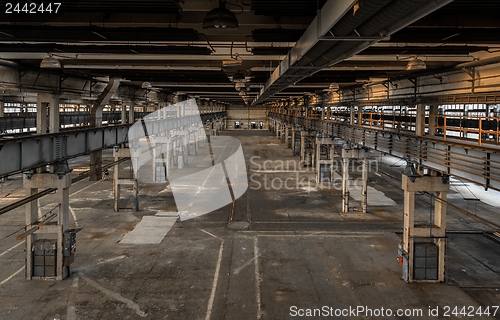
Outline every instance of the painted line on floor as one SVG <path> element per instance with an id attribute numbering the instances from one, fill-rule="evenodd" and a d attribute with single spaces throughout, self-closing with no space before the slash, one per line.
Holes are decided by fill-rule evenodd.
<path id="1" fill-rule="evenodd" d="M 68 304 L 67 320 L 77 320 L 76 310 L 75 301 L 77 293 L 77 292 L 79 277 L 77 276 L 76 275 L 72 282 L 71 289 L 71 291 L 69 295 L 67 304 Z"/>
<path id="2" fill-rule="evenodd" d="M 210 320 L 211 314 L 213 307 L 214 300 L 219 277 L 222 258 L 223 251 L 224 247 L 224 240 L 221 238 L 205 230 L 200 228 L 199 230 L 212 237 L 221 240 L 218 256 L 216 267 L 214 274 L 214 278 L 212 286 L 211 292 L 208 303 L 206 315 L 205 319 Z"/>
<path id="3" fill-rule="evenodd" d="M 97 181 L 92 184 L 81 189 L 74 192 L 69 195 L 72 196 L 91 187 L 100 182 L 102 181 Z"/>
<path id="4" fill-rule="evenodd" d="M 80 227 L 79 226 L 76 215 L 74 209 L 70 206 L 69 205 L 69 209 L 73 217 L 74 221 L 76 227 Z"/>
<path id="5" fill-rule="evenodd" d="M 201 229 L 199 230 L 215 238 L 222 240 L 220 237 L 216 236 L 213 234 L 203 229 Z"/>
<path id="6" fill-rule="evenodd" d="M 224 240 L 221 239 L 221 242 L 219 250 L 217 263 L 216 268 L 214 274 L 214 278 L 211 292 L 207 308 L 206 318 L 204 319 L 209 320 L 210 320 L 212 310 L 215 297 L 216 290 L 218 282 L 221 264 L 222 259 L 222 255 L 224 247 Z"/>
<path id="7" fill-rule="evenodd" d="M 24 266 L 22 267 L 7 278 L 5 279 L 1 282 L 0 281 L 0 286 L 1 286 L 6 283 L 18 274 L 26 268 Z"/>
<path id="8" fill-rule="evenodd" d="M 261 300 L 260 285 L 261 279 L 260 281 L 259 270 L 259 264 L 258 259 L 259 255 L 258 246 L 258 236 L 254 237 L 254 260 L 253 258 L 255 269 L 255 286 L 256 292 L 257 314 L 257 319 L 259 320 L 261 317 Z"/>
<path id="9" fill-rule="evenodd" d="M 131 300 L 124 297 L 118 293 L 110 290 L 103 287 L 93 280 L 85 276 L 81 276 L 85 281 L 94 287 L 99 290 L 107 296 L 123 303 L 141 317 L 146 317 L 147 313 L 141 310 L 139 305 Z"/>
<path id="10" fill-rule="evenodd" d="M 0 257 L 6 254 L 14 249 L 19 246 L 25 243 L 26 242 L 22 241 L 20 242 L 8 249 L 1 253 L 0 252 Z"/>

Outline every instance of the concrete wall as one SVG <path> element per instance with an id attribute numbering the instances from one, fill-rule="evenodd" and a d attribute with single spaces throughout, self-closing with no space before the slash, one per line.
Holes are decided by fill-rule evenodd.
<path id="1" fill-rule="evenodd" d="M 228 120 L 227 125 L 227 129 L 251 129 L 251 123 L 255 122 L 257 129 L 260 129 L 260 124 L 262 121 L 262 130 L 267 129 L 267 125 L 266 106 L 251 106 L 251 107 L 244 105 L 232 105 L 227 109 Z M 238 128 L 235 127 L 235 122 L 239 122 L 240 127 Z"/>

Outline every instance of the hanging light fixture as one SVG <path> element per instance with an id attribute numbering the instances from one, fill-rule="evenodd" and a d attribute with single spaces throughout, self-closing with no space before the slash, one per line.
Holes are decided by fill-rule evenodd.
<path id="1" fill-rule="evenodd" d="M 408 63 L 406 67 L 406 71 L 424 70 L 427 69 L 426 63 L 422 60 L 418 58 L 414 57 L 416 58 L 412 58 Z"/>
<path id="2" fill-rule="evenodd" d="M 40 64 L 40 68 L 55 69 L 61 69 L 62 67 L 59 60 L 55 58 L 51 55 L 47 56 L 48 57 L 43 58 Z"/>
<path id="3" fill-rule="evenodd" d="M 150 89 L 152 88 L 152 84 L 149 82 L 144 82 L 141 84 L 141 88 L 144 89 Z"/>
<path id="4" fill-rule="evenodd" d="M 234 13 L 229 10 L 225 8 L 225 1 L 221 0 L 219 2 L 219 7 L 209 11 L 203 20 L 203 25 L 202 23 L 203 28 L 221 28 L 230 30 L 234 30 L 238 29 L 238 21 Z"/>

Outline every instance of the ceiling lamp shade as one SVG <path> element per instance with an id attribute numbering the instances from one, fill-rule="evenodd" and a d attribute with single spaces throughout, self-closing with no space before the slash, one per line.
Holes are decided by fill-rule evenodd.
<path id="1" fill-rule="evenodd" d="M 417 58 L 412 58 L 408 63 L 406 67 L 406 71 L 424 70 L 427 69 L 426 63 L 422 60 Z"/>
<path id="2" fill-rule="evenodd" d="M 331 83 L 327 89 L 323 89 L 323 91 L 330 92 L 335 92 L 339 90 L 340 88 L 339 84 L 337 83 Z"/>
<path id="3" fill-rule="evenodd" d="M 43 59 L 40 64 L 40 68 L 55 69 L 61 69 L 62 67 L 59 60 L 51 56 L 50 56 L 43 58 Z"/>
<path id="4" fill-rule="evenodd" d="M 221 28 L 230 30 L 234 30 L 238 29 L 238 21 L 234 13 L 229 10 L 225 8 L 225 4 L 224 0 L 219 2 L 219 7 L 209 11 L 203 20 L 203 25 L 202 23 L 203 28 Z"/>
<path id="5" fill-rule="evenodd" d="M 148 89 L 152 88 L 152 84 L 149 82 L 143 82 L 141 86 L 142 89 Z"/>

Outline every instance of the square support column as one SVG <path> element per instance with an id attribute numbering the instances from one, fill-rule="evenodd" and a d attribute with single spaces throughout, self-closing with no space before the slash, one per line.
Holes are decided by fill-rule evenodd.
<path id="1" fill-rule="evenodd" d="M 135 109 L 135 102 L 133 101 L 131 101 L 129 108 L 129 114 L 128 123 L 134 123 L 135 121 L 135 113 L 134 115 Z"/>
<path id="2" fill-rule="evenodd" d="M 71 184 L 71 176 L 68 174 L 61 174 L 41 173 L 28 177 L 24 176 L 24 182 L 27 196 L 35 194 L 40 189 L 49 189 L 53 188 L 57 189 L 58 200 L 59 204 L 58 210 L 54 208 L 54 213 L 50 213 L 40 217 L 38 215 L 38 201 L 35 200 L 26 205 L 26 231 L 24 234 L 26 238 L 26 252 L 25 277 L 28 281 L 34 278 L 53 280 L 51 279 L 62 280 L 70 275 L 70 271 L 69 266 L 72 261 L 73 253 L 70 248 L 65 246 L 65 240 L 68 236 L 69 226 L 69 188 Z M 39 251 L 41 247 L 47 248 L 43 241 L 49 241 L 51 248 L 50 260 L 42 258 L 36 258 Z"/>
<path id="3" fill-rule="evenodd" d="M 354 185 L 355 180 L 349 180 L 349 164 L 351 159 L 363 159 L 362 166 L 362 177 L 360 182 L 361 184 L 361 211 L 366 214 L 367 210 L 367 187 L 368 177 L 369 161 L 371 157 L 367 151 L 363 149 L 350 149 L 348 150 L 342 149 L 342 159 L 343 163 L 342 180 L 342 212 L 346 213 L 350 210 L 349 203 L 350 193 L 349 186 Z"/>
<path id="4" fill-rule="evenodd" d="M 4 117 L 4 101 L 0 101 L 0 117 Z"/>
<path id="5" fill-rule="evenodd" d="M 425 104 L 418 104 L 417 106 L 416 121 L 415 128 L 415 132 L 416 136 L 423 136 L 425 132 Z"/>
<path id="6" fill-rule="evenodd" d="M 125 104 L 122 104 L 121 109 L 121 124 L 123 124 L 127 123 L 127 112 L 126 108 L 127 108 Z"/>
<path id="7" fill-rule="evenodd" d="M 403 174 L 402 179 L 402 187 L 404 191 L 404 218 L 403 237 L 400 252 L 400 261 L 403 267 L 403 278 L 408 282 L 443 282 L 445 278 L 446 223 L 446 199 L 449 188 L 449 182 L 447 177 L 431 176 L 423 176 L 412 179 Z M 433 197 L 434 210 L 429 218 L 422 221 L 415 221 L 415 192 L 426 192 L 437 193 Z M 428 224 L 430 220 L 432 224 Z"/>
<path id="8" fill-rule="evenodd" d="M 139 195 L 138 174 L 134 176 L 127 179 L 123 178 L 124 179 L 120 178 L 120 168 L 119 164 L 114 166 L 113 177 L 114 211 L 119 212 L 120 208 L 119 204 L 121 187 L 123 185 L 132 185 L 133 189 L 133 205 L 132 212 L 139 212 Z M 134 168 L 138 168 L 138 158 L 131 156 L 130 149 L 126 148 L 119 148 L 118 150 L 114 149 L 113 152 L 113 156 L 116 162 L 117 161 L 122 158 L 131 157 L 131 166 Z"/>
<path id="9" fill-rule="evenodd" d="M 47 132 L 47 113 L 49 104 L 47 100 L 46 99 L 46 95 L 38 94 L 37 97 L 37 134 L 46 134 Z"/>
<path id="10" fill-rule="evenodd" d="M 430 106 L 429 117 L 429 132 L 428 130 L 429 136 L 435 136 L 437 133 L 437 127 L 438 123 L 437 119 L 438 115 L 438 105 L 432 105 Z"/>

